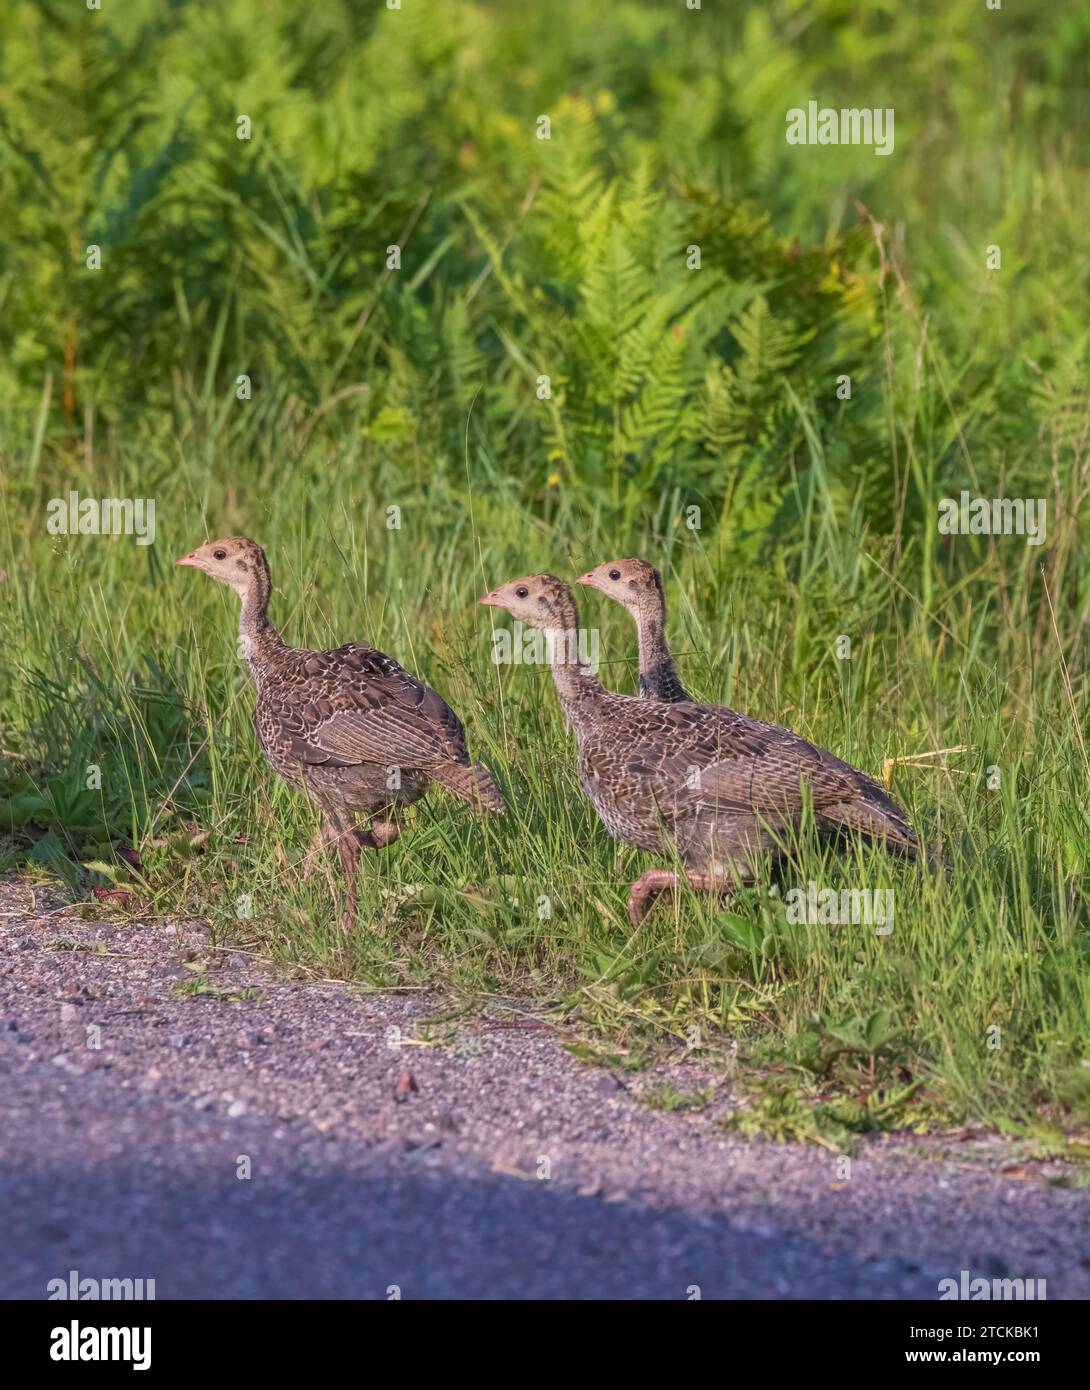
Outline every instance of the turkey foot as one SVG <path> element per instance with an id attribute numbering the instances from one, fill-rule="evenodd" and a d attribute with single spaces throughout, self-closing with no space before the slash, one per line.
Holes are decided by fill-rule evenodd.
<path id="1" fill-rule="evenodd" d="M 675 894 L 679 885 L 679 876 L 676 872 L 660 869 L 647 870 L 632 886 L 627 903 L 628 916 L 633 929 L 639 928 L 659 897 L 666 891 Z M 735 885 L 728 876 L 703 873 L 690 873 L 686 875 L 689 886 L 695 890 L 715 892 L 727 897 L 735 891 Z"/>

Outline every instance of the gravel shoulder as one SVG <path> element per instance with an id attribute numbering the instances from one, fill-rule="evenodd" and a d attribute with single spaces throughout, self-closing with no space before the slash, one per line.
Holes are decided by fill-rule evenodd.
<path id="1" fill-rule="evenodd" d="M 677 1298 L 792 1298 L 936 1298 L 938 1281 L 968 1269 L 975 1276 L 1047 1279 L 1048 1298 L 1090 1298 L 1089 1192 L 1073 1169 L 1012 1161 L 1011 1149 L 995 1139 L 940 1144 L 888 1139 L 865 1143 L 845 1178 L 827 1151 L 736 1138 L 717 1127 L 715 1110 L 668 1115 L 641 1102 L 639 1094 L 668 1080 L 689 1091 L 710 1079 L 696 1066 L 623 1077 L 578 1063 L 557 1034 L 502 1009 L 462 1024 L 452 1042 L 422 1041 L 445 1001 L 422 993 L 373 994 L 334 984 L 285 982 L 245 955 L 216 950 L 201 923 L 139 925 L 86 921 L 24 881 L 0 883 L 0 1202 L 5 1213 L 0 1297 L 43 1298 L 50 1278 L 155 1278 L 157 1297 L 274 1298 L 403 1298 Z M 184 993 L 197 976 L 186 964 L 200 962 L 213 994 Z"/>

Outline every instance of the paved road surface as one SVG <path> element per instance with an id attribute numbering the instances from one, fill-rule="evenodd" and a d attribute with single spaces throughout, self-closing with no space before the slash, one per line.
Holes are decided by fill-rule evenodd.
<path id="1" fill-rule="evenodd" d="M 44 906 L 42 891 L 13 881 L 0 886 L 0 1297 L 43 1297 L 53 1277 L 155 1278 L 157 1297 L 387 1298 L 392 1285 L 406 1298 L 686 1298 L 695 1285 L 703 1298 L 935 1298 L 938 1281 L 968 1268 L 975 1276 L 1046 1278 L 1049 1297 L 1090 1297 L 1089 1195 L 1068 1172 L 1027 1167 L 1003 1177 L 1012 1154 L 991 1140 L 948 1146 L 945 1154 L 903 1142 L 867 1144 L 841 1182 L 831 1153 L 729 1137 L 716 1126 L 716 1111 L 669 1116 L 640 1103 L 638 1093 L 662 1077 L 618 1077 L 577 1063 L 551 1031 L 509 1027 L 510 1012 L 462 1026 L 455 1046 L 412 1046 L 441 1005 L 422 995 L 367 995 L 334 985 L 277 983 L 245 956 L 214 951 L 200 924 L 127 926 L 83 922 L 71 911 Z M 261 998 L 240 1002 L 180 995 L 187 959 L 215 964 L 206 977 L 225 990 L 257 986 Z M 677 1086 L 695 1088 L 707 1078 L 691 1067 L 669 1073 Z M 88 1026 L 100 1028 L 100 1049 L 88 1048 Z"/>

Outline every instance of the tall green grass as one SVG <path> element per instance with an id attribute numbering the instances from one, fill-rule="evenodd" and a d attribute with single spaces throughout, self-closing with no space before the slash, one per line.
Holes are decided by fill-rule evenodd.
<path id="1" fill-rule="evenodd" d="M 975 6 L 811 3 L 611 7 L 609 20 L 571 0 L 533 6 L 451 4 L 368 11 L 333 0 L 305 13 L 286 0 L 137 0 L 95 12 L 20 3 L 0 19 L 0 305 L 0 864 L 63 875 L 74 894 L 127 883 L 154 921 L 193 911 L 288 967 L 379 984 L 439 982 L 476 999 L 498 991 L 555 1011 L 595 1050 L 634 1066 L 661 1049 L 699 1048 L 726 1067 L 738 1042 L 754 1125 L 841 1145 L 852 1131 L 976 1120 L 1031 1129 L 1065 1152 L 1090 1117 L 1086 734 L 1088 415 L 1086 380 L 1087 15 L 1059 4 L 1053 21 Z M 629 883 L 651 861 L 608 840 L 578 788 L 573 751 L 544 668 L 494 666 L 483 589 L 544 567 L 567 577 L 627 552 L 645 555 L 666 574 L 672 642 L 690 690 L 797 730 L 891 784 L 951 871 L 921 875 L 863 847 L 838 856 L 804 838 L 788 865 L 724 906 L 690 893 L 631 933 L 623 907 Z M 389 852 L 366 861 L 361 930 L 345 939 L 333 910 L 336 870 L 300 880 L 315 813 L 266 770 L 249 723 L 253 696 L 236 653 L 234 597 L 171 562 L 205 537 L 239 532 L 260 540 L 274 568 L 274 620 L 300 646 L 368 638 L 433 684 L 465 720 L 471 745 L 511 790 L 511 816 L 480 821 L 437 791 Z M 786 146 L 784 112 L 809 100 L 896 107 L 896 154 Z M 1047 542 L 939 534 L 938 503 L 961 492 L 1047 499 Z M 154 497 L 157 541 L 48 535 L 46 503 L 71 489 L 90 497 Z M 809 882 L 896 891 L 895 930 L 791 925 L 784 890 Z M 633 630 L 621 610 L 588 593 L 582 620 L 600 628 L 605 683 L 635 690 Z M 252 117 L 253 140 L 236 140 L 238 114 Z"/>
<path id="2" fill-rule="evenodd" d="M 774 1098 L 761 1101 L 769 1126 L 841 1141 L 845 1128 L 932 1123 L 944 1118 L 1085 1123 L 1088 1027 L 1086 762 L 1051 620 L 1039 628 L 1025 615 L 1021 557 L 972 538 L 978 589 L 1005 589 L 1014 612 L 1001 659 L 981 637 L 991 618 L 937 567 L 929 610 L 888 583 L 882 552 L 809 513 L 809 533 L 830 548 L 803 552 L 798 578 L 731 570 L 729 556 L 682 527 L 611 537 L 592 512 L 550 526 L 515 503 L 485 502 L 468 488 L 434 486 L 425 507 L 404 507 L 401 531 L 385 528 L 388 491 L 352 469 L 284 463 L 276 498 L 244 501 L 220 480 L 198 499 L 183 471 L 169 477 L 164 458 L 155 547 L 94 537 L 54 540 L 7 517 L 2 640 L 11 659 L 4 727 L 9 855 L 73 873 L 76 862 L 111 863 L 156 918 L 200 911 L 222 932 L 292 967 L 380 984 L 438 982 L 475 997 L 499 992 L 551 1007 L 631 1063 L 695 1037 L 713 1058 L 733 1036 Z M 699 695 L 787 725 L 879 776 L 885 762 L 958 747 L 964 751 L 894 765 L 893 786 L 925 838 L 940 845 L 951 872 L 921 876 L 862 846 L 844 858 L 804 841 L 788 866 L 724 908 L 691 893 L 632 933 L 623 907 L 629 882 L 653 860 L 608 840 L 577 785 L 574 755 L 545 668 L 493 666 L 489 619 L 472 602 L 486 586 L 545 566 L 570 577 L 592 559 L 634 549 L 666 565 L 673 642 L 685 682 Z M 417 808 L 396 847 L 365 862 L 360 930 L 345 939 L 334 912 L 335 867 L 304 883 L 299 870 L 315 813 L 265 768 L 249 723 L 253 696 L 236 650 L 235 596 L 168 563 L 204 535 L 243 530 L 260 537 L 273 563 L 275 620 L 301 646 L 368 638 L 431 682 L 464 718 L 473 752 L 491 765 L 510 792 L 511 816 L 480 821 L 438 792 Z M 884 938 L 865 926 L 791 926 L 783 892 L 812 880 L 824 887 L 894 888 L 895 932 Z M 634 690 L 634 636 L 621 610 L 587 594 L 582 621 L 600 628 L 605 682 Z M 142 847 L 139 874 L 114 858 L 118 841 Z M 853 660 L 835 659 L 838 635 L 852 636 Z M 90 765 L 101 767 L 101 789 L 85 789 Z"/>

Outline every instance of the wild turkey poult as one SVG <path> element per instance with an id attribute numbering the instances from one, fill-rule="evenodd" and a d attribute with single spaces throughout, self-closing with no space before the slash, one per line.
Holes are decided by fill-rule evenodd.
<path id="1" fill-rule="evenodd" d="M 838 831 L 859 830 L 914 859 L 917 839 L 902 811 L 869 778 L 790 732 L 720 707 L 626 696 L 608 692 L 578 657 L 578 614 L 569 586 L 549 573 L 511 581 L 481 598 L 480 604 L 501 607 L 526 624 L 548 631 L 552 671 L 560 703 L 578 738 L 580 782 L 611 836 L 638 848 L 662 852 L 666 840 L 674 843 L 693 888 L 727 893 L 748 876 L 762 852 L 778 850 L 782 834 L 800 822 L 808 796 L 817 821 Z M 660 893 L 678 888 L 678 875 L 670 870 L 651 869 L 633 884 L 628 902 L 630 921 L 637 927 Z"/>
<path id="2" fill-rule="evenodd" d="M 308 853 L 308 864 L 323 842 L 336 842 L 349 885 L 344 927 L 354 922 L 360 847 L 383 848 L 398 837 L 397 810 L 420 799 L 433 779 L 473 805 L 504 814 L 504 796 L 486 769 L 470 761 L 461 722 L 440 696 L 383 653 L 365 643 L 353 643 L 325 652 L 287 647 L 267 617 L 272 582 L 264 551 L 251 539 L 236 537 L 206 543 L 177 561 L 177 565 L 196 567 L 233 589 L 242 601 L 240 624 L 241 643 L 257 687 L 254 726 L 269 764 L 293 786 L 309 793 L 326 818 Z M 352 822 L 356 812 L 371 819 L 368 831 L 359 830 Z"/>
<path id="3" fill-rule="evenodd" d="M 627 558 L 601 565 L 581 576 L 579 583 L 599 590 L 625 607 L 636 621 L 639 658 L 639 685 L 641 698 L 673 702 L 691 700 L 677 674 L 665 635 L 666 607 L 661 577 L 655 568 L 640 558 Z"/>
<path id="4" fill-rule="evenodd" d="M 658 569 L 635 557 L 602 564 L 582 576 L 580 583 L 600 591 L 628 609 L 634 617 L 640 651 L 640 698 L 674 702 L 692 700 L 678 678 L 666 639 L 666 599 Z M 902 842 L 902 831 L 908 822 L 900 807 L 870 776 L 819 747 L 819 756 L 854 780 L 860 796 L 866 803 L 866 827 L 835 814 L 818 817 L 823 830 L 839 833 L 847 828 L 890 843 L 894 851 L 911 852 Z M 754 727 L 781 733 L 791 733 L 753 719 Z M 873 817 L 885 812 L 890 818 L 886 827 L 873 823 Z M 932 862 L 944 863 L 938 852 L 926 851 Z M 859 799 L 847 812 L 858 818 Z"/>

